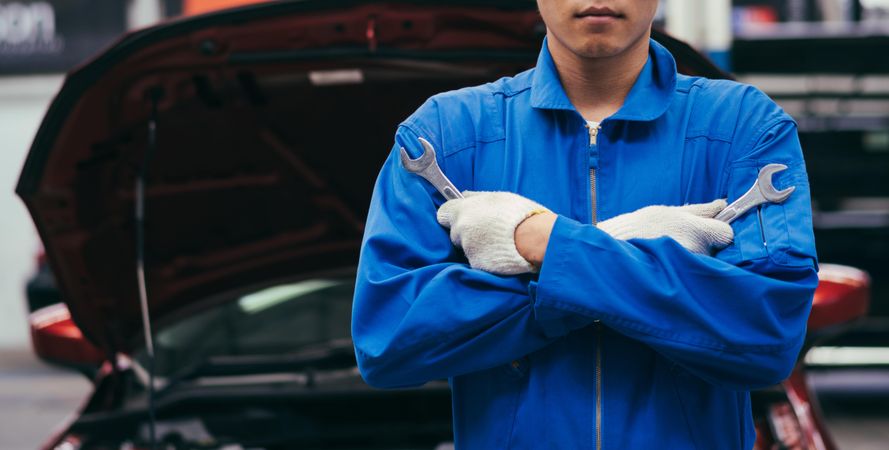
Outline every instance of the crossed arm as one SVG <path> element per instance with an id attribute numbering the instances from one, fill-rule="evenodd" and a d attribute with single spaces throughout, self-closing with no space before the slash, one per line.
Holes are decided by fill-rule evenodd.
<path id="1" fill-rule="evenodd" d="M 493 367 L 538 350 L 558 338 L 595 320 L 646 344 L 701 377 L 729 388 L 746 389 L 776 383 L 789 374 L 805 335 L 805 324 L 817 280 L 814 249 L 806 233 L 811 234 L 808 185 L 794 128 L 782 125 L 767 145 L 790 149 L 781 161 L 790 166 L 788 179 L 798 187 L 793 196 L 766 218 L 776 243 L 764 254 L 746 257 L 730 248 L 714 257 L 692 253 L 671 238 L 617 240 L 597 227 L 562 216 L 538 214 L 516 230 L 518 251 L 543 262 L 539 274 L 500 276 L 471 268 L 452 244 L 446 231 L 435 220 L 440 201 L 433 189 L 417 177 L 408 175 L 399 165 L 396 142 L 376 181 L 360 256 L 353 311 L 353 337 L 361 373 L 370 384 L 382 387 L 410 386 Z M 734 247 L 761 246 L 759 230 L 736 228 Z M 749 178 L 728 189 L 729 200 L 743 193 Z M 402 130 L 404 142 L 417 140 L 408 130 Z M 747 160 L 738 162 L 738 175 L 747 170 Z M 736 227 L 756 226 L 754 221 L 738 221 Z"/>

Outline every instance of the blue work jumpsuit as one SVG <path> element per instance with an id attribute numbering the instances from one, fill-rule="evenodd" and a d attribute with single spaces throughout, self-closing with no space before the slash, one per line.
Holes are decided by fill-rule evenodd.
<path id="1" fill-rule="evenodd" d="M 360 373 L 370 385 L 385 388 L 416 386 L 435 379 L 448 379 L 452 392 L 455 441 L 457 449 L 750 449 L 755 439 L 749 390 L 777 383 L 790 373 L 803 342 L 817 275 L 808 181 L 794 120 L 758 89 L 745 84 L 678 75 L 674 58 L 665 48 L 651 40 L 648 60 L 620 110 L 591 130 L 566 96 L 544 38 L 536 68 L 489 83 L 434 95 L 397 128 L 394 145 L 376 180 L 361 250 L 353 308 L 352 332 Z M 539 274 L 501 276 L 473 269 L 436 219 L 436 210 L 445 200 L 428 182 L 404 169 L 398 155 L 402 146 L 415 158 L 422 152 L 417 136 L 432 142 L 441 168 L 460 190 L 514 192 L 539 202 L 558 214 Z M 733 222 L 734 243 L 714 256 L 692 254 L 670 238 L 616 240 L 593 224 L 650 205 L 679 205 L 737 198 L 753 185 L 760 167 L 777 162 L 790 167 L 774 177 L 776 188 L 797 187 L 786 203 L 763 205 Z"/>

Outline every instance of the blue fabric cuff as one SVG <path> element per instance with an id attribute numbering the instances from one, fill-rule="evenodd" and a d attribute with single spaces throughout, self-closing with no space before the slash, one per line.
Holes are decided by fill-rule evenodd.
<path id="1" fill-rule="evenodd" d="M 583 308 L 573 308 L 569 305 L 560 301 L 558 293 L 577 286 L 565 286 L 568 261 L 572 260 L 570 253 L 574 246 L 571 245 L 573 232 L 584 225 L 575 220 L 559 215 L 554 223 L 537 280 L 532 280 L 528 286 L 531 304 L 536 319 L 544 329 L 544 333 L 551 337 L 563 335 L 574 329 L 579 328 L 591 322 L 594 318 L 587 313 L 582 315 Z"/>

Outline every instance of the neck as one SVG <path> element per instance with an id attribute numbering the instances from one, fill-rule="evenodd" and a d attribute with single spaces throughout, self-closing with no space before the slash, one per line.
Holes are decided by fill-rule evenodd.
<path id="1" fill-rule="evenodd" d="M 548 47 L 560 77 L 565 92 L 577 111 L 587 120 L 601 121 L 620 109 L 648 58 L 649 44 L 648 35 L 620 53 L 612 56 L 592 58 L 580 56 L 561 44 L 557 39 L 547 39 Z"/>

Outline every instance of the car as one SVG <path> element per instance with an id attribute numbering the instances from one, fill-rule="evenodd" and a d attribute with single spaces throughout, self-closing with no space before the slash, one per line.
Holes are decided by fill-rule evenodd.
<path id="1" fill-rule="evenodd" d="M 533 66 L 545 31 L 533 1 L 407 1 L 385 2 L 308 0 L 254 5 L 165 22 L 125 35 L 103 53 L 70 72 L 39 128 L 17 186 L 41 237 L 63 302 L 38 309 L 29 316 L 35 351 L 44 358 L 90 375 L 95 387 L 76 414 L 47 439 L 44 449 L 123 449 L 162 448 L 451 449 L 450 392 L 444 379 L 410 389 L 378 390 L 365 385 L 357 369 L 349 331 L 350 309 L 364 222 L 377 172 L 390 149 L 395 127 L 432 94 L 514 74 Z M 788 389 L 777 387 L 755 411 L 762 445 L 786 442 L 798 428 L 805 436 L 827 436 L 811 417 L 769 405 L 798 404 Z M 852 322 L 866 311 L 869 285 L 866 274 L 844 267 L 818 302 L 845 313 L 828 315 L 823 328 Z M 691 48 L 660 32 L 655 37 L 674 53 L 683 72 L 728 77 Z"/>

